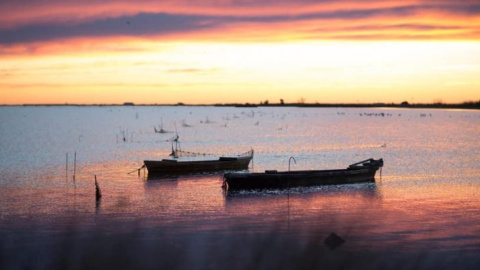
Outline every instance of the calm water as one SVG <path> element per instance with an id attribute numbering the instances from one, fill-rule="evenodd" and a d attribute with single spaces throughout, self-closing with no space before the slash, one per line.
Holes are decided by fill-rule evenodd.
<path id="1" fill-rule="evenodd" d="M 423 268 L 478 269 L 480 262 L 480 111 L 317 108 L 232 108 L 210 107 L 0 107 L 0 269 L 96 269 L 115 268 L 150 269 L 290 269 L 294 268 L 349 269 L 414 269 Z M 287 170 L 289 157 L 294 156 L 297 162 L 290 165 L 292 169 L 344 168 L 350 164 L 368 158 L 383 158 L 385 162 L 381 177 L 377 172 L 377 183 L 292 189 L 288 191 L 244 192 L 228 195 L 221 189 L 222 175 L 183 176 L 176 178 L 147 180 L 136 172 L 145 159 L 160 159 L 168 156 L 175 131 L 179 133 L 182 150 L 214 154 L 242 153 L 254 148 L 255 154 L 252 171 L 271 169 Z M 347 241 L 333 251 L 324 245 L 324 240 L 333 231 Z M 95 203 L 94 175 L 96 175 L 104 196 L 99 204 Z M 173 133 L 158 134 L 153 130 L 162 126 Z M 73 165 L 76 152 L 76 176 L 73 182 Z"/>

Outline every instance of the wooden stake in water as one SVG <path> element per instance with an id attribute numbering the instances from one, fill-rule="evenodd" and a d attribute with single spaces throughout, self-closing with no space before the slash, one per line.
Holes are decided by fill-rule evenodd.
<path id="1" fill-rule="evenodd" d="M 68 151 L 66 154 L 66 183 L 68 183 Z"/>
<path id="2" fill-rule="evenodd" d="M 97 178 L 95 174 L 95 180 L 96 196 L 96 200 L 98 203 L 101 197 L 102 197 L 101 192 L 99 185 L 97 181 Z"/>
<path id="3" fill-rule="evenodd" d="M 74 157 L 74 166 L 73 179 L 74 187 L 76 187 L 75 176 L 76 178 L 76 152 L 75 150 Z"/>

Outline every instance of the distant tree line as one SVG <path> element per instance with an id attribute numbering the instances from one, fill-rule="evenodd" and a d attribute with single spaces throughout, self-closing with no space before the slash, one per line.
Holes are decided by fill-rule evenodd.
<path id="1" fill-rule="evenodd" d="M 405 108 L 434 108 L 457 109 L 473 109 L 480 110 L 480 101 L 469 101 L 461 103 L 444 103 L 440 102 L 428 103 L 417 103 L 411 104 L 406 101 L 399 103 L 321 103 L 317 102 L 313 103 L 306 103 L 304 97 L 295 102 L 291 103 L 287 103 L 281 98 L 278 103 L 272 103 L 267 100 L 259 102 L 259 104 L 249 103 L 228 103 L 206 104 L 184 104 L 182 101 L 175 104 L 135 104 L 132 102 L 126 102 L 122 104 L 34 104 L 10 105 L 0 104 L 0 106 L 173 106 L 217 106 L 221 107 L 225 106 L 246 107 L 256 107 L 260 106 L 267 107 L 285 106 L 296 107 L 382 107 Z"/>

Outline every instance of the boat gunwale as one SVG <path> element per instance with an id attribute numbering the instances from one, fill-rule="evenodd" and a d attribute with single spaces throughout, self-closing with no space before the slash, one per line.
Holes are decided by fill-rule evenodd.
<path id="1" fill-rule="evenodd" d="M 250 156 L 246 157 L 221 157 L 224 158 L 229 158 L 227 159 L 220 159 L 198 160 L 184 160 L 186 161 L 170 159 L 154 160 L 144 160 L 144 164 L 146 162 L 162 164 L 162 163 L 169 164 L 180 164 L 193 163 L 212 162 L 236 162 L 240 160 L 247 160 L 253 158 Z"/>
<path id="2" fill-rule="evenodd" d="M 366 167 L 362 168 L 354 168 L 340 169 L 318 170 L 307 170 L 285 171 L 270 171 L 266 170 L 265 172 L 261 172 L 241 173 L 230 173 L 231 175 L 235 174 L 235 176 L 240 175 L 250 176 L 269 175 L 303 175 L 301 174 L 313 175 L 324 174 L 346 172 L 355 172 L 363 170 L 370 170 L 375 168 L 376 167 L 369 168 L 371 167 Z"/>

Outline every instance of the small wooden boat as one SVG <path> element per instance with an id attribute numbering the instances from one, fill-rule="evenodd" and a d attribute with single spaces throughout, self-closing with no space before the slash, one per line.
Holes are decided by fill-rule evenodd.
<path id="1" fill-rule="evenodd" d="M 249 164 L 253 157 L 253 150 L 251 150 L 246 153 L 238 156 L 226 157 L 220 157 L 215 160 L 203 160 L 183 161 L 172 159 L 164 159 L 159 161 L 151 160 L 144 160 L 144 165 L 150 174 L 155 174 L 159 175 L 164 174 L 173 174 L 196 173 L 214 171 L 241 170 L 247 169 Z"/>
<path id="2" fill-rule="evenodd" d="M 347 184 L 365 182 L 375 182 L 375 172 L 383 166 L 383 159 L 368 159 L 349 165 L 347 169 L 324 170 L 285 171 L 279 172 L 275 170 L 268 170 L 263 173 L 228 173 L 224 174 L 224 185 L 229 190 L 256 189 L 278 189 L 302 186 L 329 185 L 336 184 Z"/>

